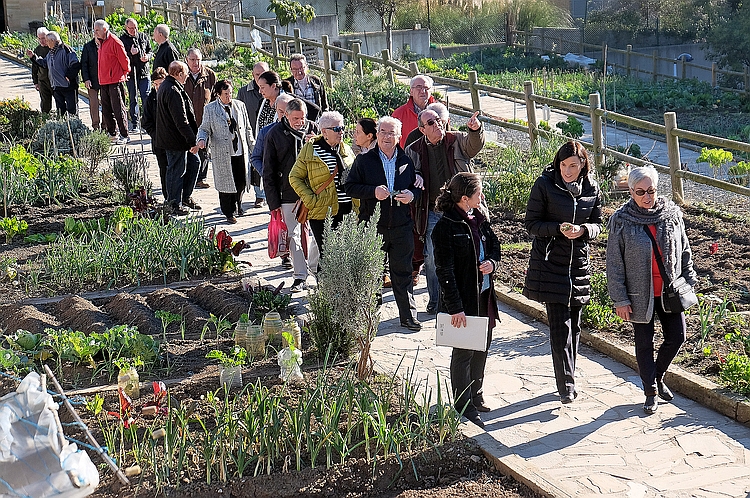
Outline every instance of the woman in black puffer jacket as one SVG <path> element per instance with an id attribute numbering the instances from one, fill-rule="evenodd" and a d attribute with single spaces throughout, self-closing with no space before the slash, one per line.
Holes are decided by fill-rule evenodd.
<path id="1" fill-rule="evenodd" d="M 558 150 L 552 163 L 535 182 L 528 201 L 525 223 L 528 232 L 534 237 L 523 294 L 533 300 L 545 303 L 549 322 L 551 346 L 557 389 L 563 403 L 571 403 L 577 396 L 574 374 L 579 338 L 582 306 L 588 303 L 590 296 L 590 282 L 588 256 L 588 241 L 597 237 L 601 230 L 600 187 L 590 175 L 588 154 L 580 142 L 568 141 Z"/>
<path id="2" fill-rule="evenodd" d="M 437 275 L 440 286 L 439 310 L 451 315 L 452 325 L 456 327 L 467 326 L 466 316 L 483 316 L 489 318 L 486 345 L 488 349 L 498 314 L 492 279 L 500 258 L 499 241 L 490 226 L 488 215 L 481 210 L 482 201 L 481 180 L 477 174 L 462 172 L 454 176 L 436 200 L 436 209 L 443 213 L 432 234 Z M 484 427 L 478 411 L 490 411 L 483 400 L 482 389 L 487 352 L 453 348 L 450 367 L 451 381 L 456 410 L 476 425 Z"/>

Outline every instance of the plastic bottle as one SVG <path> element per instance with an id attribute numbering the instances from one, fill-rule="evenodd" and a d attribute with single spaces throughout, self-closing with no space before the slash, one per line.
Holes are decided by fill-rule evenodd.
<path id="1" fill-rule="evenodd" d="M 139 375 L 135 368 L 131 368 L 126 370 L 120 370 L 118 377 L 118 387 L 122 389 L 124 393 L 128 395 L 132 399 L 138 398 L 140 393 L 139 388 Z"/>
<path id="2" fill-rule="evenodd" d="M 283 324 L 280 314 L 277 312 L 269 312 L 264 316 L 263 326 L 264 332 L 269 343 L 281 345 L 281 335 Z"/>

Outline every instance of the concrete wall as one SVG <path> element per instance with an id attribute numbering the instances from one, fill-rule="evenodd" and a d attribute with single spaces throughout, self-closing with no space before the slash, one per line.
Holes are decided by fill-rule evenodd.
<path id="1" fill-rule="evenodd" d="M 418 30 L 396 30 L 392 31 L 392 45 L 395 57 L 399 57 L 407 45 L 410 50 L 424 56 L 430 56 L 430 37 L 428 28 Z M 356 40 L 360 41 L 361 48 L 361 52 L 366 54 L 379 56 L 383 49 L 387 49 L 386 32 L 375 31 L 341 35 L 339 38 L 344 48 L 349 48 L 351 41 Z"/>
<path id="2" fill-rule="evenodd" d="M 69 23 L 72 16 L 74 22 L 85 21 L 89 26 L 93 15 L 96 19 L 111 14 L 116 8 L 124 8 L 127 13 L 134 12 L 140 12 L 141 0 L 105 0 L 105 6 L 96 6 L 96 0 L 73 0 L 72 2 L 64 1 L 60 2 L 64 19 Z M 51 8 L 53 1 L 37 0 L 4 0 L 7 30 L 12 31 L 29 32 L 29 23 L 36 21 L 41 22 L 45 17 L 45 7 Z M 90 3 L 94 3 L 93 13 Z"/>

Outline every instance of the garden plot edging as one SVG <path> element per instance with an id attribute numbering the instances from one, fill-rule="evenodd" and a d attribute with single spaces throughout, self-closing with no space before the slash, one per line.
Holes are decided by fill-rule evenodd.
<path id="1" fill-rule="evenodd" d="M 746 426 L 750 427 L 750 403 L 742 396 L 732 393 L 709 380 L 686 371 L 678 366 L 672 365 L 666 375 L 666 379 L 673 390 Z M 584 343 L 615 360 L 637 371 L 637 363 L 634 353 L 620 345 L 611 342 L 583 328 L 581 338 Z M 518 293 L 513 291 L 502 285 L 495 283 L 495 290 L 497 298 L 504 303 L 533 318 L 547 324 L 546 310 L 542 304 L 533 301 Z"/>

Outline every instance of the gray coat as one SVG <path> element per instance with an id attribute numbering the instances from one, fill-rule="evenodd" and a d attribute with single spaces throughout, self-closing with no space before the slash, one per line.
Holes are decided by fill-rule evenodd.
<path id="1" fill-rule="evenodd" d="M 653 315 L 654 303 L 652 244 L 642 225 L 624 218 L 624 205 L 610 217 L 608 224 L 609 233 L 607 242 L 606 261 L 607 283 L 608 291 L 615 307 L 630 305 L 632 310 L 630 321 L 637 323 L 648 323 Z M 693 267 L 692 256 L 681 212 L 677 208 L 677 215 L 656 223 L 656 240 L 665 260 L 671 264 L 665 266 L 672 280 L 681 276 L 691 285 L 695 285 L 697 277 Z"/>
<path id="2" fill-rule="evenodd" d="M 197 141 L 204 140 L 210 144 L 214 176 L 214 182 L 216 190 L 222 193 L 235 193 L 236 191 L 231 165 L 231 156 L 233 152 L 232 140 L 233 136 L 229 129 L 228 116 L 221 101 L 217 99 L 205 106 L 203 117 L 197 136 Z M 251 126 L 249 122 L 245 105 L 240 100 L 232 99 L 231 103 L 232 113 L 237 121 L 238 133 L 242 147 L 242 153 L 246 168 L 246 176 L 247 184 L 250 185 L 250 164 L 249 157 L 255 142 Z"/>

